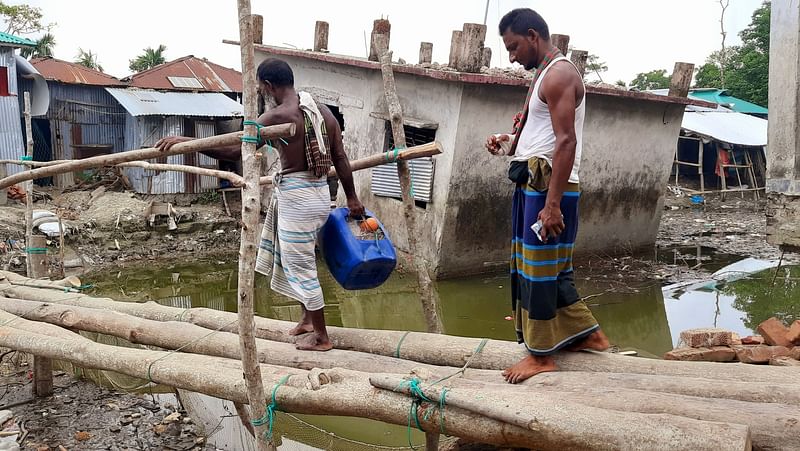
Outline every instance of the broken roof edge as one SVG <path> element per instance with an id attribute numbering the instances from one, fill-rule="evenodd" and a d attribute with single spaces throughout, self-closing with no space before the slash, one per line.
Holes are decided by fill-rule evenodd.
<path id="1" fill-rule="evenodd" d="M 393 63 L 394 72 L 421 76 L 444 81 L 460 82 L 474 84 L 488 84 L 527 87 L 531 84 L 529 79 L 485 74 L 451 71 L 445 71 L 413 65 L 405 65 Z M 367 69 L 380 70 L 380 63 L 357 57 L 310 51 L 260 44 L 254 44 L 255 50 L 274 55 L 291 56 Z M 589 94 L 673 104 L 702 106 L 713 108 L 718 104 L 689 98 L 664 96 L 638 91 L 626 91 L 587 84 L 585 91 Z M 239 41 L 233 40 L 223 40 L 224 44 L 239 45 Z"/>

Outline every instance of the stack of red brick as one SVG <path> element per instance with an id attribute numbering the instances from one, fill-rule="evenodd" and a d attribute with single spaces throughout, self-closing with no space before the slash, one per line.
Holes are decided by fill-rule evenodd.
<path id="1" fill-rule="evenodd" d="M 778 319 L 774 317 L 760 324 L 757 329 L 759 335 L 740 338 L 737 334 L 727 330 L 714 328 L 685 330 L 681 334 L 681 346 L 665 354 L 664 358 L 668 360 L 723 362 L 737 362 L 756 364 L 768 364 L 786 366 L 800 366 L 800 320 L 794 321 L 791 327 L 787 327 Z"/>

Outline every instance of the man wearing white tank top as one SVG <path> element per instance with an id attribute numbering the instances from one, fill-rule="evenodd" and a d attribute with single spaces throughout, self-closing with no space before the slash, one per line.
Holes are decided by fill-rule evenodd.
<path id="1" fill-rule="evenodd" d="M 510 156 L 509 178 L 516 183 L 512 209 L 512 253 L 511 264 L 512 308 L 519 342 L 525 345 L 529 355 L 502 373 L 509 383 L 518 383 L 536 374 L 557 369 L 553 355 L 561 350 L 576 351 L 585 349 L 606 350 L 610 345 L 592 314 L 575 290 L 572 257 L 578 223 L 579 173 L 585 105 L 585 89 L 582 78 L 573 65 L 551 44 L 548 26 L 542 17 L 530 8 L 513 9 L 500 20 L 499 30 L 512 63 L 517 62 L 535 73 L 521 117 L 514 134 L 497 134 L 489 137 L 485 146 L 492 154 Z"/>

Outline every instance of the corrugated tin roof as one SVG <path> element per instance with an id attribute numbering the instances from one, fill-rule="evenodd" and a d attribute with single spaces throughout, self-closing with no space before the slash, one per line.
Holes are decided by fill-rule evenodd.
<path id="1" fill-rule="evenodd" d="M 99 71 L 94 70 L 78 64 L 61 60 L 54 58 L 47 57 L 45 58 L 33 58 L 30 62 L 45 79 L 70 84 L 75 84 L 105 86 L 124 86 L 125 84 L 117 78 Z"/>
<path id="2" fill-rule="evenodd" d="M 12 35 L 4 32 L 0 32 L 0 46 L 26 47 L 31 47 L 36 45 L 36 42 L 28 39 Z"/>
<path id="3" fill-rule="evenodd" d="M 760 118 L 726 109 L 722 107 L 714 109 L 691 106 L 687 106 L 682 122 L 682 128 L 694 134 L 732 144 L 748 146 L 767 146 L 768 121 Z"/>
<path id="4" fill-rule="evenodd" d="M 720 89 L 694 89 L 690 90 L 689 97 L 707 101 L 719 104 L 731 109 L 736 112 L 750 114 L 768 114 L 768 109 L 753 103 L 731 96 L 727 91 Z"/>
<path id="5" fill-rule="evenodd" d="M 197 87 L 176 86 L 168 77 L 194 78 L 199 81 L 203 90 L 211 92 L 242 92 L 242 74 L 234 69 L 227 68 L 206 60 L 189 55 L 154 67 L 145 71 L 127 77 L 131 86 L 149 89 L 172 90 L 187 90 L 198 91 Z"/>
<path id="6" fill-rule="evenodd" d="M 215 117 L 241 117 L 243 113 L 243 106 L 235 101 L 220 93 L 161 92 L 152 90 L 111 88 L 105 88 L 132 116 L 160 115 L 165 116 L 192 116 Z"/>

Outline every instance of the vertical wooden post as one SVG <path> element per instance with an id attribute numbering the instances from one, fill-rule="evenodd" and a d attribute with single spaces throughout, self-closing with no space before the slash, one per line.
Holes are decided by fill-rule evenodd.
<path id="1" fill-rule="evenodd" d="M 48 257 L 46 252 L 47 244 L 47 240 L 45 236 L 41 235 L 31 235 L 30 240 L 26 243 L 28 247 L 27 252 L 27 258 L 30 262 L 31 275 L 29 277 L 36 279 L 48 278 Z"/>
<path id="2" fill-rule="evenodd" d="M 53 380 L 52 361 L 51 359 L 34 355 L 33 369 L 34 383 L 33 385 L 34 395 L 38 397 L 44 397 L 52 395 L 53 391 Z"/>
<path id="3" fill-rule="evenodd" d="M 251 418 L 260 419 L 264 417 L 266 412 L 266 402 L 260 368 L 257 361 L 257 352 L 254 335 L 254 272 L 258 235 L 258 224 L 260 217 L 260 191 L 259 182 L 260 162 L 256 152 L 256 143 L 242 142 L 241 149 L 242 166 L 245 185 L 242 189 L 242 226 L 238 273 L 238 328 L 243 370 L 251 414 Z M 257 83 L 254 62 L 253 30 L 250 9 L 250 0 L 237 0 L 240 37 L 241 63 L 243 76 L 243 98 L 245 119 L 255 120 L 258 108 L 256 87 Z M 258 450 L 275 450 L 274 445 L 266 439 L 269 424 L 262 424 L 255 427 Z M 244 125 L 244 136 L 257 136 L 257 128 L 253 125 Z"/>
<path id="4" fill-rule="evenodd" d="M 694 70 L 694 64 L 688 63 L 676 62 L 673 73 L 672 73 L 668 95 L 676 97 L 687 97 L 688 95 Z"/>
<path id="5" fill-rule="evenodd" d="M 563 55 L 567 55 L 568 49 L 570 38 L 568 35 L 556 34 L 551 34 L 551 41 L 552 45 L 559 49 Z"/>
<path id="6" fill-rule="evenodd" d="M 484 66 L 490 69 L 491 65 L 492 53 L 492 49 L 489 47 L 484 47 L 482 55 L 482 59 L 481 66 Z"/>
<path id="7" fill-rule="evenodd" d="M 432 63 L 432 55 L 433 43 L 427 42 L 421 42 L 420 46 L 419 57 L 419 64 Z"/>
<path id="8" fill-rule="evenodd" d="M 321 21 L 316 21 L 315 27 L 314 40 L 313 51 L 318 52 L 328 52 L 329 22 Z"/>
<path id="9" fill-rule="evenodd" d="M 64 228 L 62 219 L 60 214 L 58 218 L 59 228 L 59 251 L 61 270 L 61 277 L 62 279 L 66 277 L 65 270 L 65 251 L 64 247 L 65 245 Z"/>
<path id="10" fill-rule="evenodd" d="M 26 214 L 25 219 L 26 233 L 25 237 L 26 251 L 26 262 L 27 276 L 31 278 L 35 278 L 32 267 L 30 249 L 33 247 L 32 242 L 33 219 L 32 215 L 33 205 L 33 180 L 29 180 L 25 185 L 26 195 Z M 33 142 L 31 118 L 30 92 L 24 91 L 24 109 L 23 113 L 26 127 L 26 156 L 32 160 L 33 155 Z"/>
<path id="11" fill-rule="evenodd" d="M 464 23 L 461 35 L 461 50 L 458 59 L 458 63 L 457 70 L 465 72 L 479 72 L 482 63 L 484 43 L 487 29 L 486 25 L 470 23 Z"/>
<path id="12" fill-rule="evenodd" d="M 391 23 L 386 19 L 376 19 L 373 24 L 373 28 L 371 36 L 369 60 L 374 61 L 379 61 L 381 55 L 385 52 L 389 50 Z"/>
<path id="13" fill-rule="evenodd" d="M 0 189 L 0 206 L 8 204 L 7 203 L 7 188 L 2 188 L 4 189 Z M 5 178 L 7 175 L 7 165 L 4 163 L 0 163 L 0 179 Z"/>
<path id="14" fill-rule="evenodd" d="M 415 203 L 411 193 L 411 181 L 408 163 L 404 161 L 398 161 L 397 166 L 401 187 L 401 192 L 404 208 L 404 214 L 408 236 L 409 248 L 419 280 L 424 313 L 428 332 L 435 333 L 443 333 L 443 327 L 439 316 L 438 303 L 438 294 L 433 285 L 421 254 L 422 250 L 418 242 L 418 237 L 422 235 L 417 230 L 416 220 Z M 397 94 L 391 63 L 391 52 L 385 52 L 381 57 L 381 65 L 386 99 L 390 116 L 395 148 L 406 148 L 406 142 L 403 124 L 402 111 Z"/>
<path id="15" fill-rule="evenodd" d="M 586 76 L 585 75 L 588 57 L 588 51 L 582 50 L 573 50 L 571 53 L 571 60 L 578 70 L 582 77 Z"/>
<path id="16" fill-rule="evenodd" d="M 454 30 L 452 33 L 450 50 L 449 55 L 448 62 L 448 66 L 452 68 L 457 69 L 459 65 L 459 60 L 461 52 L 462 38 L 462 31 L 458 30 Z"/>
<path id="17" fill-rule="evenodd" d="M 252 42 L 256 44 L 263 44 L 263 16 L 253 14 L 255 15 L 251 15 L 253 34 Z"/>

